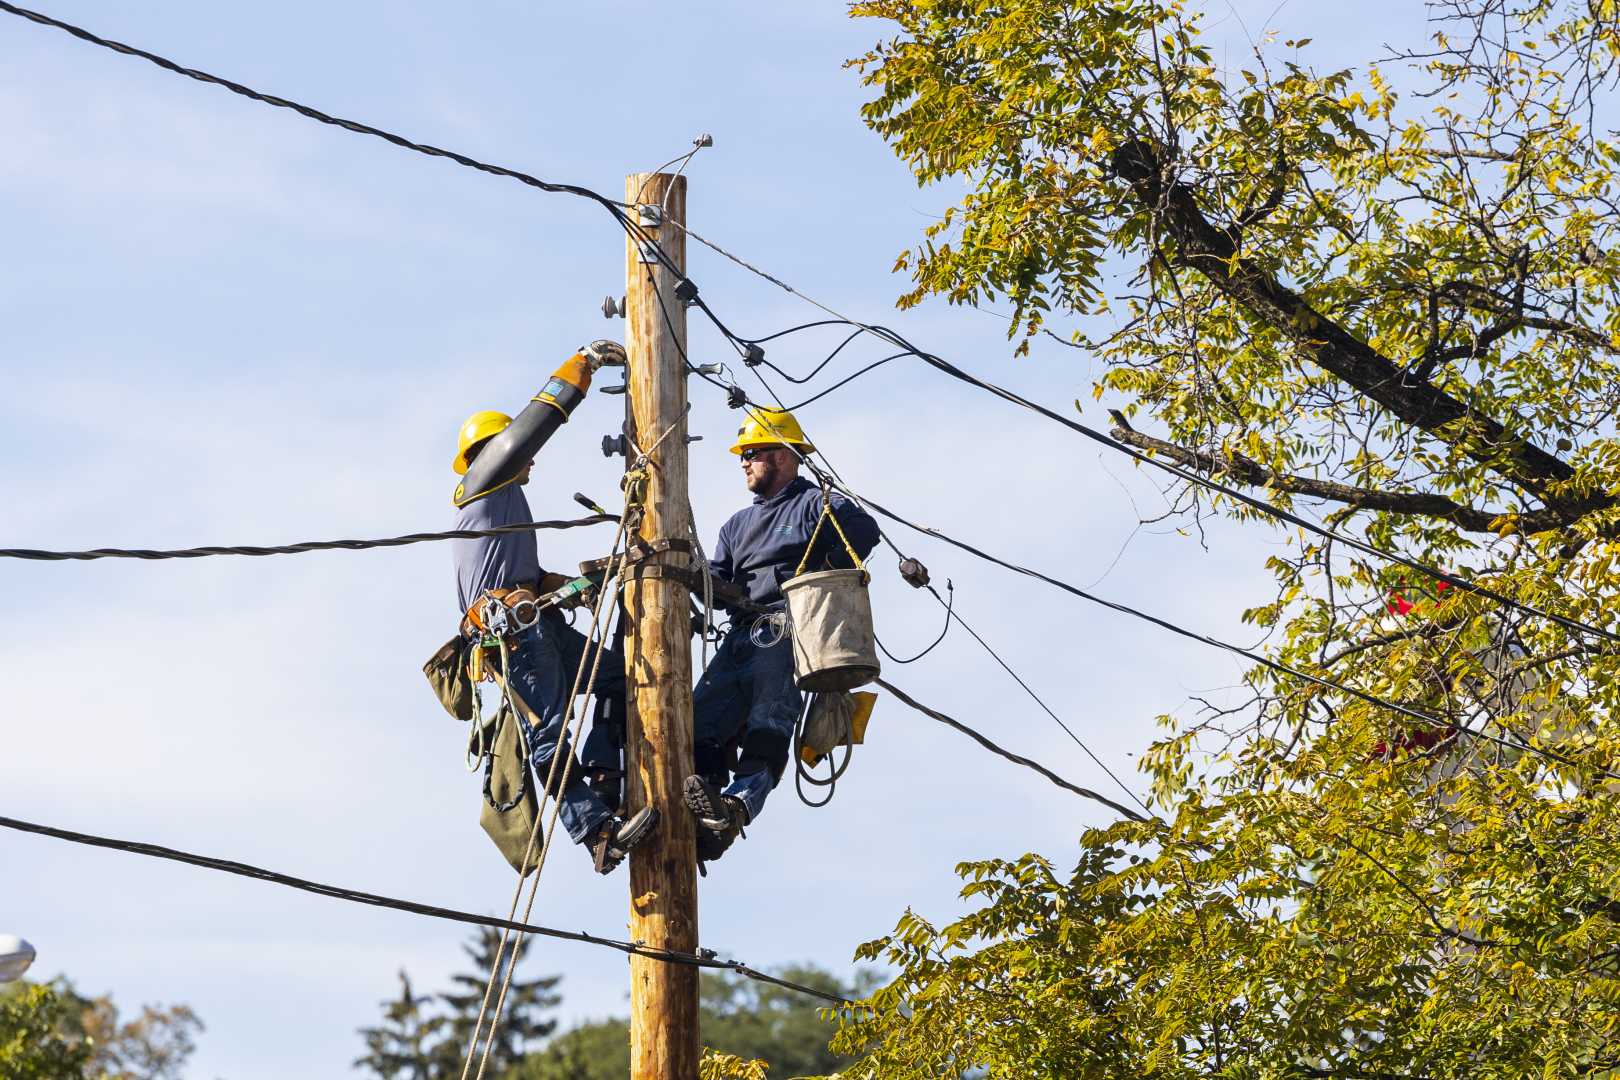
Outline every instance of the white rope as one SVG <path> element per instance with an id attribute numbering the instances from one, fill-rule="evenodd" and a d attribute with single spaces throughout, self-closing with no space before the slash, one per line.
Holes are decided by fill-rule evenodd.
<path id="1" fill-rule="evenodd" d="M 541 850 L 541 857 L 535 868 L 534 880 L 527 911 L 531 911 L 560 806 L 560 793 L 566 785 L 567 771 L 565 767 L 561 785 L 554 789 L 553 784 L 557 777 L 559 756 L 555 752 L 536 812 L 536 819 L 520 864 L 519 876 L 510 907 L 508 921 L 514 920 L 522 896 L 523 884 L 535 847 L 547 801 L 556 798 L 551 821 L 547 827 L 546 840 Z M 574 733 L 567 732 L 586 662 L 594 648 L 598 656 L 606 642 L 598 639 L 600 617 L 607 593 L 608 578 L 604 577 L 602 589 L 595 607 L 587 648 L 582 652 L 581 661 L 559 737 L 557 750 L 563 749 L 563 735 L 569 734 L 570 745 L 577 740 L 577 729 L 582 726 L 584 711 L 580 710 Z M 460 1079 L 467 1080 L 483 1029 L 491 997 L 511 933 L 508 928 L 503 930 L 502 940 L 494 959 Z M 489 1039 L 477 1074 L 482 1077 L 500 1017 L 500 1012 L 524 935 L 519 934 L 508 963 L 495 1016 L 491 1022 Z M 527 708 L 519 712 L 505 676 L 505 642 L 502 638 L 502 672 L 500 676 L 501 687 L 506 701 L 512 709 L 514 721 L 528 728 Z M 618 556 L 625 526 L 622 520 L 618 526 L 609 560 Z M 573 755 L 570 751 L 567 765 L 571 766 Z M 529 768 L 526 755 L 523 768 Z M 525 732 L 524 746 L 529 745 Z"/>
<path id="2" fill-rule="evenodd" d="M 593 687 L 599 672 L 602 654 L 607 650 L 606 636 L 597 637 L 599 626 L 605 630 L 600 618 L 609 593 L 609 581 L 622 570 L 628 555 L 628 549 L 618 557 L 618 563 L 604 579 L 592 623 L 592 647 L 583 652 L 563 726 L 573 721 L 574 728 L 569 734 L 569 744 L 557 788 L 546 792 L 552 801 L 552 813 L 545 826 L 544 839 L 526 904 L 522 921 L 529 922 L 536 901 L 541 876 L 556 834 L 561 805 L 561 794 L 566 788 L 576 755 L 573 749 L 583 725 L 586 710 L 582 707 L 574 714 L 587 659 L 591 660 L 591 674 L 585 688 Z M 476 1079 L 483 1080 L 503 1012 L 517 957 L 525 936 L 520 931 L 503 975 L 501 988 Z M 551 773 L 556 774 L 558 757 L 564 747 L 560 737 L 553 759 Z M 611 590 L 615 598 L 619 590 L 615 588 Z M 539 830 L 539 813 L 535 828 Z"/>
<path id="3" fill-rule="evenodd" d="M 607 640 L 598 636 L 602 613 L 609 594 L 609 583 L 622 572 L 629 555 L 628 546 L 621 555 L 619 548 L 632 515 L 628 501 L 616 532 L 608 573 L 604 578 L 593 614 L 590 644 L 583 652 L 563 724 L 565 730 L 572 720 L 574 727 L 569 733 L 570 751 L 562 765 L 561 777 L 555 789 L 551 783 L 557 778 L 558 756 L 554 754 L 545 789 L 545 798 L 552 800 L 552 814 L 545 828 L 544 837 L 525 909 L 524 922 L 528 922 L 537 897 L 540 880 L 554 838 L 561 807 L 561 792 L 565 790 L 575 757 L 571 748 L 583 726 L 585 709 L 575 712 L 587 661 L 591 660 L 591 676 L 587 688 L 594 686 Z M 476 1079 L 483 1080 L 502 1015 L 516 960 L 525 935 L 519 933 L 501 981 L 501 987 Z M 626 472 L 627 477 L 651 462 L 650 456 L 683 422 L 690 411 L 689 402 L 686 409 L 668 425 L 646 451 L 637 448 L 638 458 Z M 462 1080 L 466 1080 L 481 1031 L 491 989 L 500 966 L 502 953 L 498 951 L 490 976 L 471 1046 L 462 1073 Z M 526 867 L 540 828 L 540 812 L 536 819 L 522 863 Z M 521 873 L 511 907 L 514 914 L 522 892 L 523 877 Z M 558 752 L 564 747 L 559 733 Z M 616 597 L 619 589 L 615 588 L 611 592 Z"/>

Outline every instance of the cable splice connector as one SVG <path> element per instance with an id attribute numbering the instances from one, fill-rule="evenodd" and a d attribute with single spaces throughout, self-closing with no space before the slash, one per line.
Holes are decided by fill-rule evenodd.
<path id="1" fill-rule="evenodd" d="M 928 586 L 930 577 L 927 567 L 917 559 L 908 557 L 899 561 L 898 570 L 903 580 L 912 587 L 919 589 Z"/>
<path id="2" fill-rule="evenodd" d="M 744 364 L 749 367 L 757 367 L 765 361 L 765 353 L 762 347 L 756 343 L 748 343 L 742 359 Z"/>
<path id="3" fill-rule="evenodd" d="M 739 409 L 745 406 L 749 401 L 746 392 L 736 385 L 732 385 L 727 388 L 727 402 L 728 408 Z"/>
<path id="4" fill-rule="evenodd" d="M 674 293 L 676 299 L 689 306 L 697 301 L 699 294 L 698 286 L 689 278 L 683 278 L 676 286 Z"/>

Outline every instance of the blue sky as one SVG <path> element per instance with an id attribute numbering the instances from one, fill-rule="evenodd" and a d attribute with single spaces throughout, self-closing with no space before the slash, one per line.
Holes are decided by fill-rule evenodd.
<path id="1" fill-rule="evenodd" d="M 45 547 L 279 542 L 448 527 L 455 428 L 472 409 L 518 406 L 578 343 L 620 330 L 597 306 L 623 290 L 623 240 L 601 209 L 325 128 L 11 18 L 0 20 L 0 327 L 3 544 Z M 166 563 L 0 564 L 0 678 L 8 689 L 0 790 L 5 815 L 213 853 L 366 889 L 491 913 L 509 902 L 510 874 L 477 827 L 477 788 L 460 764 L 461 731 L 443 715 L 417 671 L 456 620 L 448 550 L 429 545 L 388 551 Z M 657 166 L 709 131 L 717 142 L 691 165 L 690 224 L 841 310 L 890 321 L 914 340 L 1060 409 L 1079 398 L 1095 424 L 1089 359 L 1053 343 L 1015 361 L 994 317 L 935 304 L 897 316 L 891 264 L 955 191 L 922 191 L 856 114 L 864 94 L 842 65 L 883 31 L 847 20 L 840 4 L 568 5 L 78 3 L 38 1 L 49 13 L 249 84 L 499 163 L 618 194 L 626 173 Z M 461 928 L 126 856 L 0 834 L 0 927 L 38 946 L 37 976 L 67 973 L 86 992 L 193 1005 L 207 1022 L 193 1075 L 235 1079 L 343 1075 L 402 965 L 429 990 L 460 965 Z M 1059 428 L 900 362 L 804 411 L 805 426 L 858 490 L 952 534 L 1206 631 L 1250 639 L 1236 612 L 1268 594 L 1262 563 L 1283 539 L 1263 526 L 1211 528 L 1206 542 L 1135 522 L 1164 506 L 1149 476 Z M 890 701 L 879 701 L 870 737 L 829 808 L 810 811 L 784 786 L 751 833 L 700 886 L 703 944 L 760 966 L 810 960 L 838 969 L 909 907 L 941 920 L 958 911 L 956 861 L 1040 850 L 1063 865 L 1102 813 Z M 1238 681 L 1232 660 L 899 532 L 896 537 L 957 589 L 959 610 L 1129 783 L 1158 716 Z M 888 671 L 895 683 L 1080 783 L 1106 790 L 1110 781 L 959 631 L 921 663 Z M 1271 1 L 1216 11 L 1235 64 L 1248 35 L 1314 36 L 1317 64 L 1350 63 L 1424 32 L 1418 1 L 1341 5 Z M 572 516 L 574 489 L 611 502 L 620 468 L 595 447 L 618 423 L 620 399 L 593 396 L 543 454 L 528 496 L 539 516 Z M 553 853 L 535 919 L 617 936 L 624 931 L 627 878 L 597 879 L 574 850 Z M 747 498 L 725 442 L 737 415 L 694 384 L 693 502 L 706 538 Z M 733 328 L 755 335 L 817 317 L 815 310 L 695 247 L 690 273 Z M 563 973 L 566 1021 L 625 1010 L 626 966 L 615 954 L 548 941 L 531 950 L 531 971 Z M 933 639 L 941 613 L 877 560 L 877 629 L 904 656 Z M 558 567 L 601 554 L 608 533 L 542 534 L 542 561 Z M 771 347 L 773 361 L 803 371 L 838 339 L 803 335 Z M 694 360 L 727 359 L 724 343 L 693 321 Z"/>

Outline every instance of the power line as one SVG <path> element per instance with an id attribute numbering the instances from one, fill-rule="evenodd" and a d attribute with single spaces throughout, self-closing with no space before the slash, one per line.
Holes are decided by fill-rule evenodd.
<path id="1" fill-rule="evenodd" d="M 572 195 L 597 203 L 610 213 L 625 231 L 653 249 L 660 262 L 673 269 L 668 257 L 623 210 L 626 204 L 584 186 L 546 180 L 522 171 L 482 161 L 465 154 L 416 141 L 390 131 L 357 121 L 341 118 L 304 104 L 264 92 L 202 70 L 186 67 L 161 55 L 124 43 L 105 38 L 76 25 L 0 0 L 0 10 L 44 26 L 59 29 L 85 42 L 125 55 L 143 59 L 167 71 L 204 83 L 218 86 L 235 94 L 263 104 L 292 111 L 306 118 L 351 132 L 381 139 L 397 147 L 428 156 L 446 159 L 462 166 L 492 175 L 512 179 L 540 191 Z"/>
<path id="2" fill-rule="evenodd" d="M 1052 709 L 973 627 L 958 615 L 956 619 L 973 638 L 1068 736 L 1085 755 L 1113 781 L 1116 786 L 1145 811 L 1151 812 L 1145 802 Z M 863 502 L 862 497 L 853 492 L 823 450 L 816 451 L 839 484 L 839 489 L 858 504 Z M 927 590 L 947 612 L 946 630 L 949 629 L 952 606 L 940 597 L 937 590 L 930 585 Z M 907 558 L 905 554 L 887 533 L 879 527 L 879 535 L 901 560 Z M 781 398 L 761 373 L 754 369 L 754 375 L 770 396 L 780 402 Z M 807 467 L 820 478 L 821 474 L 813 462 L 790 446 Z"/>
<path id="3" fill-rule="evenodd" d="M 1006 750 L 966 724 L 922 704 L 880 677 L 875 683 L 915 710 L 968 736 L 992 753 L 1038 773 L 1058 786 L 1083 797 L 1103 804 L 1126 817 L 1139 822 L 1147 820 L 1139 813 L 1094 791 L 1074 784 L 1062 778 L 1038 762 Z"/>
<path id="4" fill-rule="evenodd" d="M 1126 446 L 1090 427 L 1068 419 L 1009 390 L 972 375 L 934 355 L 917 348 L 892 329 L 853 320 L 688 228 L 684 223 L 674 222 L 684 233 L 747 270 L 833 316 L 835 320 L 887 339 L 948 375 L 1027 408 L 1137 460 L 1244 503 L 1259 512 L 1368 554 L 1400 565 L 1450 585 L 1571 629 L 1620 642 L 1620 634 L 1545 610 L 1395 552 L 1391 552 L 1317 524 L 1222 483 Z M 624 213 L 625 204 L 583 186 L 542 180 L 535 176 L 411 139 L 364 123 L 340 118 L 303 104 L 259 91 L 201 70 L 186 67 L 157 54 L 102 37 L 76 25 L 0 0 L 0 10 L 65 32 L 81 40 L 126 55 L 142 58 L 164 69 L 271 106 L 288 109 L 318 122 L 384 140 L 398 147 L 429 156 L 445 158 L 463 166 L 518 181 L 539 190 L 580 196 L 602 205 L 627 233 L 641 241 L 661 263 L 687 281 L 653 239 Z M 748 342 L 728 329 L 700 297 L 695 302 L 726 336 L 736 342 Z M 888 361 L 890 356 L 843 381 L 842 385 Z M 833 391 L 836 386 L 801 403 L 808 404 Z"/>
<path id="5" fill-rule="evenodd" d="M 389 538 L 312 541 L 277 546 L 217 545 L 167 550 L 106 548 L 72 551 L 59 551 L 19 548 L 0 549 L 0 558 L 40 561 L 88 561 L 113 558 L 151 560 L 190 559 L 224 555 L 261 557 L 325 550 L 366 550 L 458 539 L 470 539 L 531 531 L 570 529 L 618 521 L 614 515 L 594 515 L 578 519 L 535 521 L 491 528 L 414 533 Z"/>
<path id="6" fill-rule="evenodd" d="M 940 597 L 937 589 L 929 585 L 926 590 L 946 611 L 947 616 L 943 635 L 948 633 L 952 617 L 963 626 L 980 646 L 992 657 L 1095 764 L 1130 798 L 1146 811 L 1148 806 L 1036 693 L 1029 685 L 959 614 L 955 614 L 953 605 Z M 711 384 L 729 393 L 740 388 L 720 382 L 687 361 L 686 366 L 688 371 L 699 376 Z M 694 302 L 700 305 L 726 336 L 735 342 L 749 340 L 737 338 L 711 313 L 699 296 Z M 879 526 L 879 536 L 903 562 L 906 555 L 886 532 Z M 820 476 L 819 470 L 804 454 L 790 444 L 784 444 L 813 472 Z M 780 405 L 782 399 L 759 372 L 749 367 L 765 389 Z M 666 325 L 673 334 L 673 324 L 668 310 L 658 292 L 654 290 Z M 858 504 L 862 504 L 862 498 L 841 482 L 839 490 Z M 770 336 L 778 336 L 819 325 L 827 325 L 831 321 L 801 325 Z M 843 480 L 823 450 L 816 450 L 817 455 L 821 457 L 836 478 Z M 758 408 L 759 404 L 748 400 L 745 393 L 743 402 Z M 916 659 L 932 650 L 933 644 Z M 754 341 L 769 340 L 763 337 Z M 912 661 L 895 661 L 902 664 Z"/>
<path id="7" fill-rule="evenodd" d="M 858 321 L 821 302 L 677 222 L 684 233 L 743 268 L 830 315 L 834 318 L 802 325 L 784 333 L 815 326 L 842 323 L 888 341 L 949 376 L 1032 411 L 1127 456 L 1160 469 L 1190 483 L 1223 494 L 1267 516 L 1292 524 L 1313 534 L 1414 571 L 1457 588 L 1573 630 L 1620 642 L 1620 634 L 1528 603 L 1397 552 L 1390 551 L 1316 523 L 1221 482 L 1130 447 L 1089 426 L 1059 414 L 1011 390 L 971 374 L 935 354 L 924 351 L 888 327 Z M 736 342 L 750 343 L 750 339 L 735 335 L 700 297 L 696 303 L 722 333 Z"/>
<path id="8" fill-rule="evenodd" d="M 589 944 L 662 962 L 702 968 L 728 970 L 754 981 L 768 983 L 837 1004 L 853 1004 L 850 999 L 762 972 L 740 962 L 719 960 L 713 950 L 701 950 L 695 954 L 652 948 L 633 942 L 535 924 L 523 923 L 304 879 L 233 860 L 201 855 L 150 843 L 109 838 L 0 816 L 0 827 L 74 843 L 172 861 L 262 881 L 341 900 L 472 925 L 482 926 Z"/>
<path id="9" fill-rule="evenodd" d="M 877 512 L 916 531 L 933 537 L 1001 567 L 1038 580 L 1090 602 L 1150 623 L 1175 634 L 1235 654 L 1276 672 L 1354 697 L 1366 703 L 1395 712 L 1439 730 L 1457 732 L 1516 752 L 1523 751 L 1577 769 L 1587 767 L 1561 753 L 1520 740 L 1516 742 L 1444 720 L 1422 711 L 1302 670 L 1249 649 L 1181 626 L 1168 620 L 1122 603 L 1103 598 L 1062 580 L 1001 558 L 930 527 L 916 524 L 868 498 L 861 501 Z M 1598 775 L 1620 781 L 1620 774 L 1596 768 Z M 836 485 L 841 492 L 854 498 L 845 486 Z"/>

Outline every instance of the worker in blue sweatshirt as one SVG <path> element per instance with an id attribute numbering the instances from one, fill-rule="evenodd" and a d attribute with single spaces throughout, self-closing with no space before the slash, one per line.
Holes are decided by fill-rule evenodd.
<path id="1" fill-rule="evenodd" d="M 694 691 L 695 774 L 687 779 L 683 797 L 697 820 L 697 858 L 705 862 L 719 858 L 758 815 L 784 769 L 804 698 L 794 682 L 792 647 L 782 617 L 733 611 L 727 634 Z M 824 506 L 823 490 L 798 475 L 801 456 L 814 450 L 791 412 L 753 409 L 730 450 L 739 456 L 753 502 L 724 523 L 710 564 L 713 575 L 741 589 L 753 604 L 784 611 L 781 583 L 794 575 L 803 559 L 806 572 L 852 567 L 837 530 L 825 527 L 804 559 Z M 831 496 L 831 510 L 856 553 L 864 560 L 879 540 L 878 526 L 862 508 L 836 494 Z"/>

